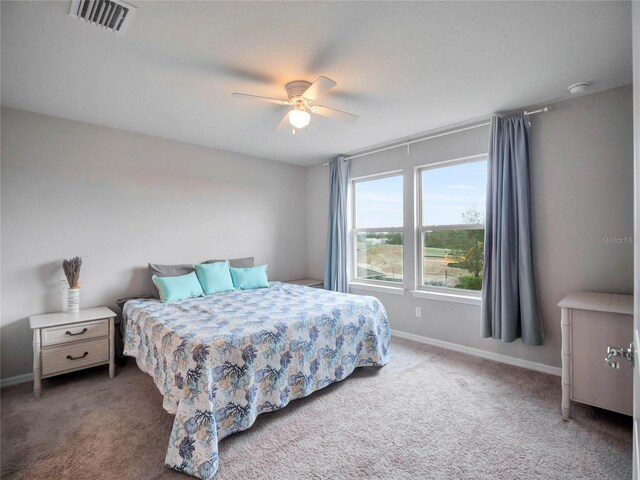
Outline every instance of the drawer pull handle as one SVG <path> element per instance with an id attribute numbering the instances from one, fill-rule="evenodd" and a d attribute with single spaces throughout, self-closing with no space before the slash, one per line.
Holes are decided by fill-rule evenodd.
<path id="1" fill-rule="evenodd" d="M 65 357 L 69 360 L 75 360 L 84 358 L 90 353 L 88 352 L 84 352 L 84 354 L 82 356 L 74 357 L 70 355 L 68 355 Z"/>
<path id="2" fill-rule="evenodd" d="M 84 329 L 80 332 L 76 333 L 71 333 L 70 331 L 66 331 L 65 334 L 70 336 L 81 335 L 87 332 L 89 330 L 86 328 L 82 328 Z"/>

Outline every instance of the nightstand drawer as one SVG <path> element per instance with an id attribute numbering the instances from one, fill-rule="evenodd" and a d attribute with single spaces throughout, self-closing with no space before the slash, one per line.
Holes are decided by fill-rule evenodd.
<path id="1" fill-rule="evenodd" d="M 108 319 L 93 321 L 71 325 L 52 327 L 42 329 L 42 346 L 54 345 L 103 336 L 107 336 L 109 332 L 109 328 Z"/>
<path id="2" fill-rule="evenodd" d="M 56 373 L 80 368 L 85 366 L 109 362 L 109 342 L 107 338 L 98 340 L 77 342 L 71 344 L 52 347 L 42 350 L 42 372 L 43 376 L 47 376 Z"/>

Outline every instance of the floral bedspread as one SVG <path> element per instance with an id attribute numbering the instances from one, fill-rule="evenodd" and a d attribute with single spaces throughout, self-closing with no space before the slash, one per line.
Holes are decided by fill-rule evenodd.
<path id="1" fill-rule="evenodd" d="M 125 304 L 123 315 L 126 323 L 125 354 L 136 358 L 139 367 L 152 376 L 164 398 L 163 407 L 175 416 L 165 462 L 167 466 L 203 479 L 213 478 L 218 468 L 218 441 L 231 434 L 249 428 L 260 413 L 280 409 L 292 400 L 302 397 L 350 375 L 357 366 L 384 366 L 389 358 L 390 331 L 386 313 L 380 301 L 372 297 L 344 294 L 272 281 L 269 288 L 230 292 L 164 304 L 152 299 L 131 300 Z"/>

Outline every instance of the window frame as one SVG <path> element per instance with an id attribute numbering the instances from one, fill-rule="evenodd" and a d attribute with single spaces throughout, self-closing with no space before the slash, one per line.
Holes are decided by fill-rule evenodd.
<path id="1" fill-rule="evenodd" d="M 426 164 L 415 167 L 414 176 L 416 181 L 415 210 L 416 214 L 415 243 L 415 283 L 417 292 L 424 292 L 437 293 L 455 296 L 480 298 L 482 294 L 482 290 L 472 290 L 450 287 L 431 286 L 423 284 L 424 276 L 424 261 L 423 257 L 424 239 L 425 232 L 440 230 L 475 230 L 480 229 L 485 230 L 486 226 L 486 222 L 482 224 L 462 224 L 440 225 L 423 225 L 423 172 L 428 170 L 482 161 L 489 161 L 488 152 L 444 161 Z"/>
<path id="2" fill-rule="evenodd" d="M 361 278 L 357 276 L 357 235 L 363 233 L 401 233 L 403 238 L 403 258 L 404 256 L 405 223 L 404 220 L 404 192 L 405 186 L 404 171 L 401 169 L 357 177 L 350 179 L 351 185 L 351 191 L 350 240 L 351 246 L 350 251 L 351 255 L 349 271 L 349 283 L 377 286 L 383 286 L 399 288 L 404 288 L 405 277 L 403 268 L 402 281 L 396 282 Z M 402 189 L 401 193 L 402 203 L 402 221 L 403 225 L 400 227 L 376 227 L 356 228 L 357 222 L 357 183 L 392 177 L 398 176 L 402 178 Z"/>

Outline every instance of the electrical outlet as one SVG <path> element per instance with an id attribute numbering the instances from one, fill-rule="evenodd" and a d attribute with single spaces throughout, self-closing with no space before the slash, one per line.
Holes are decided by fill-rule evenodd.
<path id="1" fill-rule="evenodd" d="M 421 307 L 416 307 L 416 317 L 421 317 Z"/>

